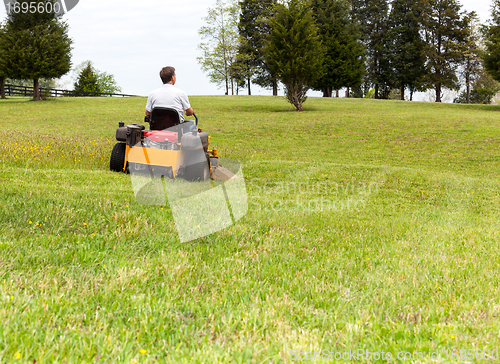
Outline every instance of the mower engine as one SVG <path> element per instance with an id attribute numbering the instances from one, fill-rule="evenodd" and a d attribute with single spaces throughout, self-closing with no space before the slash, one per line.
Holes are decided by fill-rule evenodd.
<path id="1" fill-rule="evenodd" d="M 167 150 L 179 150 L 178 136 L 178 132 L 168 131 L 144 131 L 144 138 L 143 143 L 144 147 L 149 148 L 153 148 Z"/>

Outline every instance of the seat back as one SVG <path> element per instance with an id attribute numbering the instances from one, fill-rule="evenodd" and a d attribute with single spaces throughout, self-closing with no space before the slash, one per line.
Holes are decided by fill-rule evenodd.
<path id="1" fill-rule="evenodd" d="M 181 122 L 178 111 L 171 108 L 157 107 L 152 110 L 150 121 L 150 130 L 162 130 L 167 129 L 180 124 Z"/>

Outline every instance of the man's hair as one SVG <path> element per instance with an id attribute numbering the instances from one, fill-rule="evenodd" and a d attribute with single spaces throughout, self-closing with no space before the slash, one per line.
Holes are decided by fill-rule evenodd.
<path id="1" fill-rule="evenodd" d="M 165 84 L 169 82 L 172 81 L 172 77 L 175 76 L 175 68 L 170 66 L 169 66 L 162 68 L 162 70 L 160 72 L 160 77 L 164 85 Z"/>

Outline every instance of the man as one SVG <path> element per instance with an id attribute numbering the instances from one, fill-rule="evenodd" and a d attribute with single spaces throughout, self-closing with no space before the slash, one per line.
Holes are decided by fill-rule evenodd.
<path id="1" fill-rule="evenodd" d="M 184 112 L 188 116 L 192 116 L 194 112 L 190 105 L 187 95 L 185 92 L 175 87 L 174 86 L 176 82 L 175 67 L 166 66 L 160 72 L 160 77 L 164 85 L 155 90 L 149 95 L 146 106 L 146 116 L 150 116 L 152 111 L 156 107 L 165 107 L 172 108 L 178 111 L 181 121 L 184 121 Z"/>

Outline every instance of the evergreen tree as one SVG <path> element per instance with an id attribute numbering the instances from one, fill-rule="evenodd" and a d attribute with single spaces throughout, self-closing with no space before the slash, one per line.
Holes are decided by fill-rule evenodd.
<path id="1" fill-rule="evenodd" d="M 344 87 L 356 87 L 361 85 L 364 69 L 364 49 L 362 45 L 358 40 L 359 35 L 357 27 L 352 21 L 350 14 L 350 4 L 345 0 L 312 0 L 311 4 L 316 23 L 324 51 L 323 56 L 323 70 L 324 74 L 315 83 L 314 88 L 323 91 L 323 97 L 332 97 L 332 90 L 338 90 Z"/>
<path id="2" fill-rule="evenodd" d="M 100 87 L 98 81 L 98 76 L 90 62 L 87 62 L 87 64 L 81 71 L 79 75 L 77 80 L 74 85 L 74 91 L 84 94 L 85 93 L 101 93 L 103 92 Z"/>
<path id="3" fill-rule="evenodd" d="M 54 13 L 37 11 L 33 12 L 11 12 L 4 26 L 4 31 L 0 33 L 0 69 L 5 76 L 16 79 L 32 79 L 34 85 L 33 100 L 40 100 L 39 83 L 39 78 L 58 78 L 70 71 L 71 47 L 72 42 L 68 35 L 68 26 Z M 46 3 L 54 0 L 37 0 L 30 3 Z M 24 3 L 30 2 L 20 1 L 21 8 Z"/>
<path id="4" fill-rule="evenodd" d="M 6 98 L 5 93 L 5 86 L 6 76 L 5 71 L 6 70 L 2 69 L 1 62 L 0 63 L 0 97 L 1 99 L 5 99 Z M 5 29 L 3 25 L 3 24 L 0 24 L 0 43 L 2 38 L 3 40 L 4 34 Z M 0 48 L 0 57 L 1 55 L 1 50 Z"/>
<path id="5" fill-rule="evenodd" d="M 479 73 L 477 78 L 472 82 L 470 90 L 464 90 L 454 101 L 454 103 L 481 104 L 490 104 L 493 98 L 500 90 L 500 86 L 499 82 L 495 80 L 486 72 L 483 71 Z"/>
<path id="6" fill-rule="evenodd" d="M 389 25 L 390 29 L 387 33 L 387 47 L 390 53 L 390 62 L 395 86 L 399 88 L 399 93 L 401 100 L 405 100 L 405 90 L 407 87 L 410 91 L 410 101 L 414 92 L 422 89 L 425 73 L 425 57 L 423 50 L 425 44 L 421 38 L 420 29 L 421 1 L 410 2 L 406 0 L 393 0 L 389 20 Z"/>
<path id="7" fill-rule="evenodd" d="M 74 91 L 81 92 L 82 94 L 89 93 L 113 93 L 120 92 L 121 88 L 117 84 L 114 78 L 114 76 L 105 72 L 101 72 L 94 67 L 91 61 L 86 61 L 75 67 L 76 79 L 74 86 Z"/>
<path id="8" fill-rule="evenodd" d="M 297 111 L 303 111 L 302 105 L 306 98 L 307 91 L 321 75 L 322 51 L 320 42 L 312 12 L 307 3 L 296 0 L 291 0 L 285 5 L 277 5 L 275 16 L 269 22 L 271 29 L 265 44 L 265 59 L 272 73 L 276 74 L 284 86 L 286 99 L 296 107 Z"/>
<path id="9" fill-rule="evenodd" d="M 481 56 L 482 51 L 481 48 L 481 35 L 479 29 L 479 20 L 475 12 L 468 13 L 469 23 L 467 29 L 465 40 L 461 45 L 460 50 L 462 55 L 461 70 L 460 75 L 461 75 L 466 87 L 465 92 L 467 104 L 471 103 L 471 87 L 483 73 L 483 66 Z"/>
<path id="10" fill-rule="evenodd" d="M 486 50 L 484 54 L 484 67 L 495 80 L 500 81 L 500 0 L 493 0 L 492 6 L 491 19 L 488 25 L 484 27 L 484 31 L 486 40 Z"/>
<path id="11" fill-rule="evenodd" d="M 366 69 L 365 82 L 374 86 L 375 90 L 375 98 L 387 98 L 389 94 L 392 83 L 393 76 L 391 72 L 389 59 L 390 55 L 386 42 L 386 36 L 388 29 L 388 15 L 389 7 L 388 0 L 350 0 L 352 5 L 353 16 L 360 26 L 361 38 L 365 46 L 366 54 Z"/>
<path id="12" fill-rule="evenodd" d="M 244 63 L 245 76 L 249 95 L 251 94 L 250 82 L 252 82 L 262 87 L 273 89 L 273 95 L 277 95 L 277 90 L 276 77 L 272 75 L 265 61 L 263 51 L 265 38 L 269 32 L 269 26 L 267 22 L 273 15 L 273 11 L 276 0 L 243 0 L 240 2 L 241 12 L 238 27 L 240 37 L 242 38 L 238 52 L 238 61 Z"/>
<path id="13" fill-rule="evenodd" d="M 425 48 L 425 52 L 427 60 L 427 72 L 426 83 L 428 87 L 434 87 L 436 94 L 436 102 L 441 102 L 442 91 L 443 87 L 454 89 L 459 88 L 457 73 L 457 68 L 462 58 L 459 45 L 464 42 L 466 35 L 467 23 L 467 19 L 461 12 L 460 5 L 454 0 L 423 0 L 422 15 L 422 23 L 423 37 L 426 44 Z"/>

